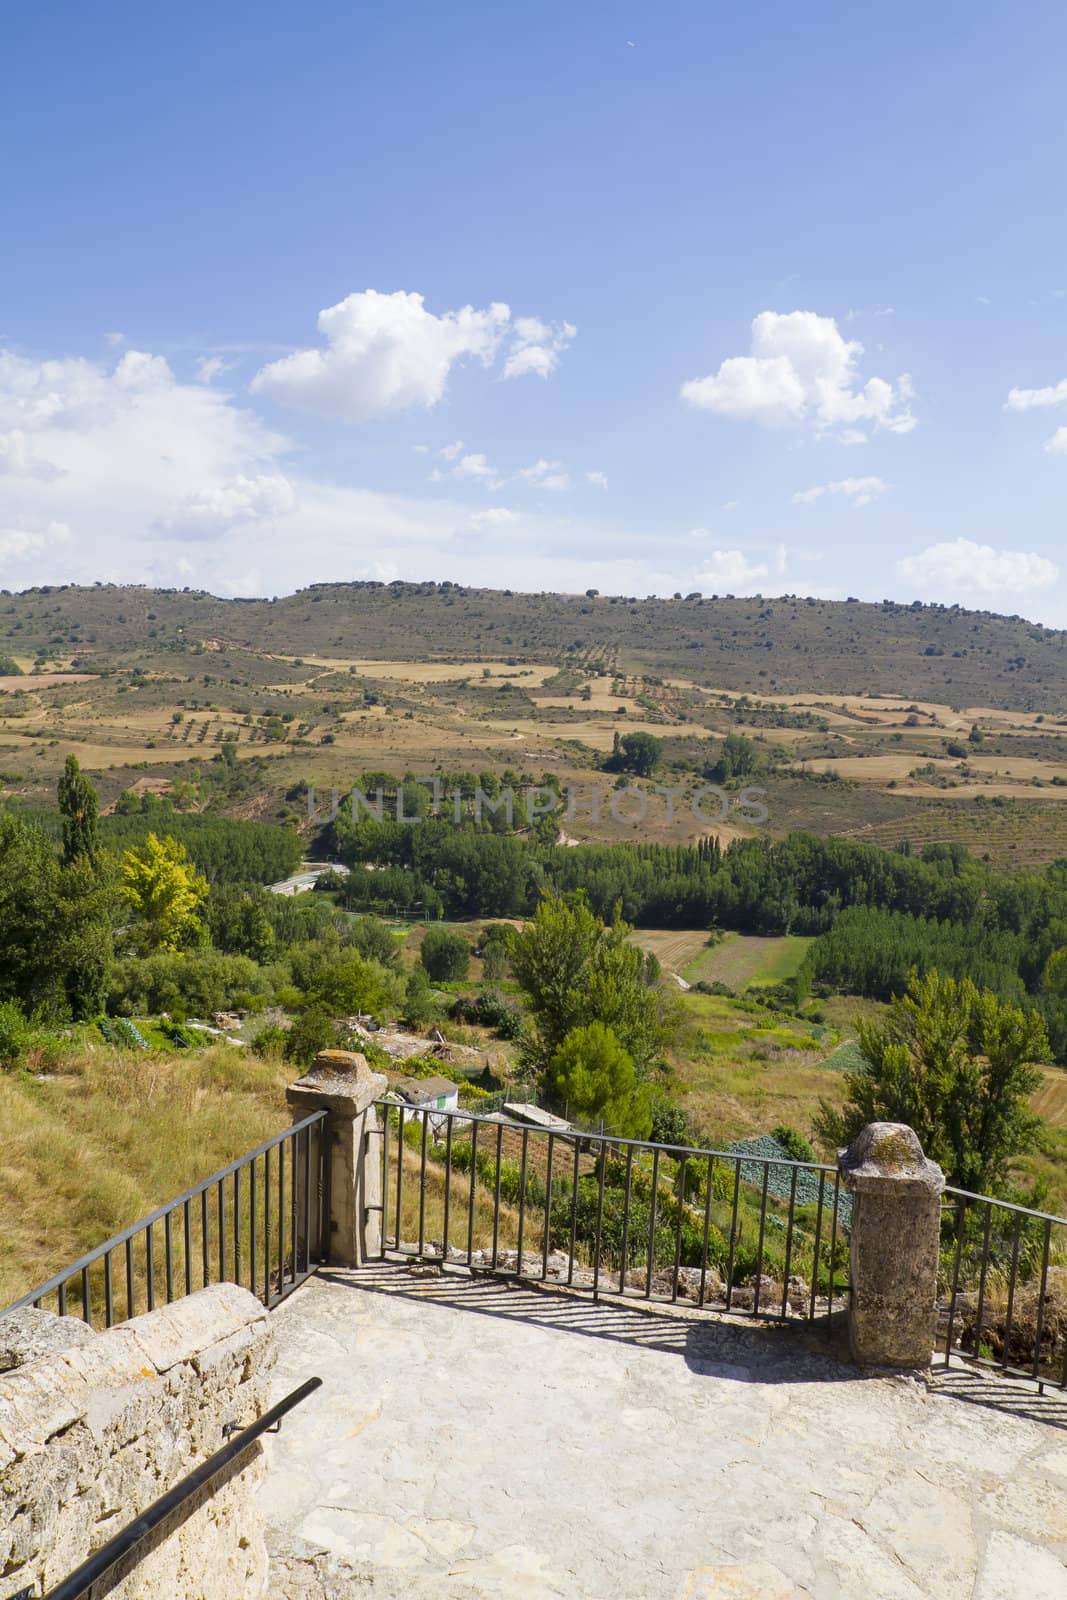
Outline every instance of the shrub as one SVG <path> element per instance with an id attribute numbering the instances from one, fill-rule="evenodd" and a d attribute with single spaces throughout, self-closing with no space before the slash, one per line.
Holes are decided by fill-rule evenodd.
<path id="1" fill-rule="evenodd" d="M 435 926 L 428 929 L 424 937 L 420 954 L 421 963 L 431 979 L 441 982 L 461 981 L 467 976 L 470 960 L 470 947 L 465 939 L 442 927 Z"/>
<path id="2" fill-rule="evenodd" d="M 798 1130 L 791 1126 L 783 1124 L 775 1127 L 772 1131 L 772 1135 L 784 1149 L 789 1159 L 800 1162 L 815 1163 L 818 1159 L 812 1145 Z"/>
<path id="3" fill-rule="evenodd" d="M 285 1059 L 297 1065 L 309 1067 L 321 1050 L 338 1047 L 338 1029 L 336 1023 L 326 1010 L 319 1006 L 311 1006 L 297 1019 L 287 1035 L 283 1050 Z"/>
<path id="4" fill-rule="evenodd" d="M 19 1065 L 23 1058 L 32 1033 L 31 1025 L 15 1001 L 2 1001 L 0 1005 L 0 1067 L 9 1069 Z"/>

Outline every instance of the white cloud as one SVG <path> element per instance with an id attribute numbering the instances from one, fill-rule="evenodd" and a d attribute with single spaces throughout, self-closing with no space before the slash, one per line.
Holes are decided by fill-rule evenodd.
<path id="1" fill-rule="evenodd" d="M 1062 426 L 1045 442 L 1044 448 L 1047 453 L 1058 455 L 1067 455 L 1067 426 Z"/>
<path id="2" fill-rule="evenodd" d="M 495 477 L 495 472 L 483 453 L 469 453 L 461 457 L 452 470 L 455 477 L 461 478 L 489 479 Z"/>
<path id="3" fill-rule="evenodd" d="M 792 498 L 795 504 L 813 505 L 821 498 L 828 495 L 846 497 L 854 507 L 860 507 L 870 503 L 886 493 L 890 486 L 877 476 L 867 476 L 833 481 L 794 493 Z"/>
<path id="4" fill-rule="evenodd" d="M 48 550 L 58 544 L 66 543 L 70 537 L 70 529 L 65 523 L 53 521 L 41 529 L 28 529 L 20 527 L 0 527 L 0 563 L 18 561 Z"/>
<path id="5" fill-rule="evenodd" d="M 500 528 L 514 523 L 517 519 L 517 512 L 505 507 L 492 507 L 472 514 L 470 522 L 473 527 L 478 529 L 489 528 Z"/>
<path id="6" fill-rule="evenodd" d="M 530 466 L 518 470 L 518 477 L 541 488 L 557 491 L 563 491 L 571 488 L 571 479 L 569 474 L 563 470 L 563 462 L 541 458 Z"/>
<path id="7" fill-rule="evenodd" d="M 547 377 L 577 330 L 569 323 L 549 325 L 534 317 L 512 318 L 509 306 L 496 301 L 481 311 L 469 306 L 437 315 L 427 310 L 420 293 L 365 291 L 355 293 L 319 313 L 317 325 L 324 341 L 320 347 L 303 349 L 262 367 L 252 380 L 251 391 L 318 414 L 359 422 L 418 407 L 431 408 L 442 399 L 452 367 L 466 358 L 490 367 L 506 340 L 509 348 L 502 375 L 507 379 L 531 373 Z"/>
<path id="8" fill-rule="evenodd" d="M 461 455 L 464 449 L 463 441 L 457 440 L 444 446 L 437 452 L 440 457 L 448 461 L 454 461 Z"/>
<path id="9" fill-rule="evenodd" d="M 912 396 L 911 380 L 905 373 L 893 383 L 875 376 L 861 386 L 856 366 L 864 348 L 860 342 L 843 338 L 834 319 L 805 311 L 781 314 L 765 310 L 752 321 L 751 354 L 725 359 L 715 373 L 683 383 L 681 397 L 694 407 L 776 428 L 810 423 L 819 433 L 842 427 L 849 436 L 844 442 L 860 442 L 858 424 L 898 433 L 910 432 L 917 422 L 907 406 Z"/>
<path id="10" fill-rule="evenodd" d="M 293 508 L 296 499 L 292 486 L 285 476 L 278 472 L 250 477 L 242 475 L 216 485 L 205 487 L 183 497 L 173 508 L 156 519 L 155 527 L 187 539 L 211 539 L 230 528 L 246 523 L 279 516 Z"/>
<path id="11" fill-rule="evenodd" d="M 522 317 L 515 320 L 513 337 L 503 372 L 505 380 L 533 373 L 545 379 L 557 368 L 561 355 L 576 335 L 577 328 L 569 323 L 549 325 L 537 318 Z"/>
<path id="12" fill-rule="evenodd" d="M 109 331 L 104 334 L 105 342 L 112 348 L 121 347 L 126 341 L 125 335 L 119 331 Z"/>
<path id="13" fill-rule="evenodd" d="M 200 357 L 197 363 L 197 377 L 199 382 L 203 384 L 210 384 L 227 370 L 227 364 L 220 356 Z"/>
<path id="14" fill-rule="evenodd" d="M 1055 563 L 1036 553 L 998 549 L 964 538 L 933 544 L 918 554 L 899 560 L 896 565 L 900 576 L 936 591 L 965 592 L 992 595 L 1003 592 L 1018 594 L 1045 588 L 1057 581 L 1060 572 Z"/>
<path id="15" fill-rule="evenodd" d="M 1011 388 L 1004 409 L 1018 412 L 1067 404 L 1067 377 L 1054 385 L 1035 389 Z"/>
<path id="16" fill-rule="evenodd" d="M 694 581 L 694 587 L 718 592 L 740 590 L 769 576 L 770 570 L 766 563 L 752 561 L 739 549 L 714 549 L 706 558 Z M 693 529 L 690 537 L 707 536 L 708 529 Z"/>
<path id="17" fill-rule="evenodd" d="M 601 471 L 595 470 L 585 472 L 586 479 L 591 485 L 606 490 L 608 489 L 608 480 L 606 474 Z"/>
<path id="18" fill-rule="evenodd" d="M 427 310 L 421 294 L 365 290 L 321 311 L 316 321 L 325 346 L 300 350 L 261 368 L 252 381 L 251 392 L 266 394 L 288 405 L 355 422 L 417 407 L 431 408 L 442 398 L 452 365 L 467 357 L 491 365 L 510 322 L 510 309 L 498 302 L 482 310 L 466 307 L 437 316 Z"/>

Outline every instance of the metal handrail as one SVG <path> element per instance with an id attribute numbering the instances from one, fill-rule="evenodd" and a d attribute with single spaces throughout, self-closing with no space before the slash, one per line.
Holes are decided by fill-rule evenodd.
<path id="1" fill-rule="evenodd" d="M 322 1379 L 313 1376 L 273 1406 L 253 1423 L 231 1438 L 226 1444 L 154 1502 L 137 1518 L 116 1534 L 57 1586 L 48 1591 L 42 1600 L 78 1600 L 148 1538 L 151 1533 L 190 1498 L 207 1485 L 264 1433 L 275 1427 L 285 1415 L 321 1386 Z"/>
<path id="2" fill-rule="evenodd" d="M 848 1293 L 847 1274 L 838 1265 L 838 1253 L 850 1225 L 851 1197 L 843 1192 L 838 1168 L 817 1162 L 654 1142 L 571 1128 L 538 1127 L 467 1112 L 408 1106 L 384 1099 L 375 1103 L 380 1111 L 380 1201 L 364 1206 L 380 1216 L 380 1256 L 432 1261 L 512 1278 L 547 1281 L 553 1232 L 561 1232 L 568 1288 L 583 1289 L 582 1272 L 589 1274 L 594 1301 L 604 1292 L 650 1300 L 694 1292 L 694 1281 L 681 1270 L 698 1274 L 697 1306 L 704 1307 L 714 1267 L 712 1238 L 720 1239 L 726 1311 L 810 1321 L 833 1312 L 835 1297 Z M 504 1132 L 521 1143 L 520 1158 L 507 1178 L 518 1184 L 515 1268 L 500 1261 Z M 473 1237 L 480 1158 L 488 1164 L 484 1185 L 492 1229 L 492 1249 L 475 1263 Z M 414 1212 L 408 1238 L 402 1238 L 405 1132 L 417 1130 Z M 750 1306 L 741 1306 L 737 1277 L 749 1227 L 759 1227 Z M 427 1241 L 427 1189 L 431 1171 L 443 1181 L 442 1239 Z M 600 1157 L 588 1192 L 596 1213 L 579 1228 L 580 1160 L 584 1149 Z M 780 1228 L 784 1247 L 781 1276 L 768 1306 L 765 1274 L 771 1228 Z M 607 1157 L 615 1150 L 625 1174 L 611 1221 L 622 1236 L 609 1239 Z M 652 1157 L 647 1216 L 636 1222 L 638 1159 Z M 703 1172 L 704 1197 L 695 1208 L 687 1203 L 684 1180 L 687 1166 Z M 661 1168 L 669 1160 L 680 1167 L 678 1196 L 668 1200 L 661 1182 Z M 727 1190 L 717 1202 L 727 1215 L 714 1220 L 713 1174 L 717 1166 L 728 1171 Z M 810 1254 L 811 1282 L 805 1295 L 793 1282 L 802 1258 Z M 532 1157 L 539 1148 L 545 1155 L 545 1174 L 533 1184 Z M 796 1213 L 809 1203 L 815 1212 L 814 1231 Z M 398 1149 L 395 1174 L 390 1171 L 394 1116 Z M 458 1164 L 458 1130 L 465 1130 L 466 1160 Z M 451 1195 L 458 1173 L 465 1174 L 465 1194 Z M 557 1225 L 552 1206 L 556 1193 L 566 1213 Z M 744 1192 L 759 1191 L 755 1206 L 741 1206 Z M 457 1225 L 462 1236 L 452 1250 L 458 1210 L 466 1213 Z M 820 1277 L 826 1276 L 825 1298 L 819 1294 Z M 578 1262 L 579 1246 L 588 1263 Z"/>
<path id="3" fill-rule="evenodd" d="M 167 1202 L 94 1248 L 7 1306 L 0 1310 L 0 1317 L 26 1306 L 38 1306 L 48 1295 L 59 1291 L 61 1302 L 66 1285 L 100 1261 L 109 1262 L 110 1254 L 125 1245 L 128 1252 L 134 1239 L 146 1235 L 150 1238 L 157 1221 L 170 1226 L 170 1217 L 197 1197 L 202 1197 L 264 1156 L 269 1161 L 271 1151 L 287 1144 L 298 1148 L 299 1134 L 306 1133 L 310 1142 L 310 1130 L 325 1125 L 329 1114 L 324 1109 L 316 1111 L 294 1123 L 226 1165 Z"/>
<path id="4" fill-rule="evenodd" d="M 1046 1221 L 1067 1226 L 1067 1217 L 1051 1213 L 1046 1213 L 990 1196 L 983 1195 L 952 1186 L 946 1186 L 943 1193 L 954 1197 L 986 1204 L 994 1205 L 999 1209 L 1014 1212 L 1041 1221 Z"/>
<path id="5" fill-rule="evenodd" d="M 776 1166 L 795 1167 L 808 1171 L 824 1172 L 832 1176 L 838 1173 L 837 1165 L 809 1161 L 797 1161 L 792 1158 L 750 1155 L 743 1151 L 662 1143 L 619 1136 L 609 1131 L 551 1128 L 513 1122 L 502 1124 L 520 1133 L 526 1125 L 531 1135 L 538 1134 L 546 1137 L 550 1132 L 556 1140 L 567 1139 L 650 1150 L 673 1157 L 679 1155 L 704 1157 L 713 1156 L 734 1162 L 739 1159 L 745 1161 L 768 1162 Z M 381 1099 L 375 1102 L 376 1109 L 386 1111 L 403 1110 L 407 1118 L 421 1117 L 425 1111 L 432 1121 L 450 1116 L 463 1121 L 486 1124 L 494 1128 L 501 1124 L 499 1117 L 480 1115 L 466 1110 L 449 1113 L 431 1106 L 411 1106 L 396 1100 Z"/>

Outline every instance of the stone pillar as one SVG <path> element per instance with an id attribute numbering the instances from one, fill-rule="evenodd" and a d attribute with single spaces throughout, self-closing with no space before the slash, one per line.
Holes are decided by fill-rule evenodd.
<path id="1" fill-rule="evenodd" d="M 378 1143 L 378 1122 L 373 1103 L 385 1093 L 387 1078 L 370 1070 L 363 1054 L 337 1050 L 320 1051 L 308 1072 L 287 1088 L 286 1097 L 297 1122 L 319 1109 L 327 1110 L 328 1165 L 327 1174 L 329 1208 L 327 1258 L 331 1265 L 358 1267 L 377 1254 L 380 1247 L 381 1211 L 366 1208 L 381 1206 L 381 1178 Z"/>
<path id="2" fill-rule="evenodd" d="M 837 1160 L 844 1185 L 852 1197 L 850 1272 L 849 1340 L 853 1360 L 862 1365 L 906 1369 L 930 1366 L 936 1335 L 936 1289 L 940 1228 L 940 1198 L 946 1182 L 939 1166 L 925 1157 L 916 1133 L 905 1124 L 877 1122 L 867 1125 Z"/>

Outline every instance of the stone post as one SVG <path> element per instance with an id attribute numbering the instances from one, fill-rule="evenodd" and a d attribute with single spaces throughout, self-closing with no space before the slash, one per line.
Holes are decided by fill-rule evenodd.
<path id="1" fill-rule="evenodd" d="M 853 1360 L 862 1365 L 906 1369 L 930 1366 L 936 1335 L 936 1290 L 940 1227 L 940 1198 L 946 1182 L 939 1166 L 925 1157 L 916 1134 L 908 1125 L 880 1122 L 867 1125 L 837 1160 L 845 1188 L 852 1196 L 850 1271 L 849 1341 Z"/>
<path id="2" fill-rule="evenodd" d="M 381 1237 L 381 1210 L 367 1210 L 381 1205 L 381 1176 L 377 1143 L 378 1122 L 373 1103 L 386 1091 L 387 1077 L 371 1071 L 362 1053 L 326 1049 L 318 1054 L 312 1067 L 285 1092 L 296 1122 L 323 1108 L 330 1114 L 326 1128 L 328 1144 L 328 1220 L 327 1259 L 331 1265 L 358 1267 L 379 1252 Z"/>

